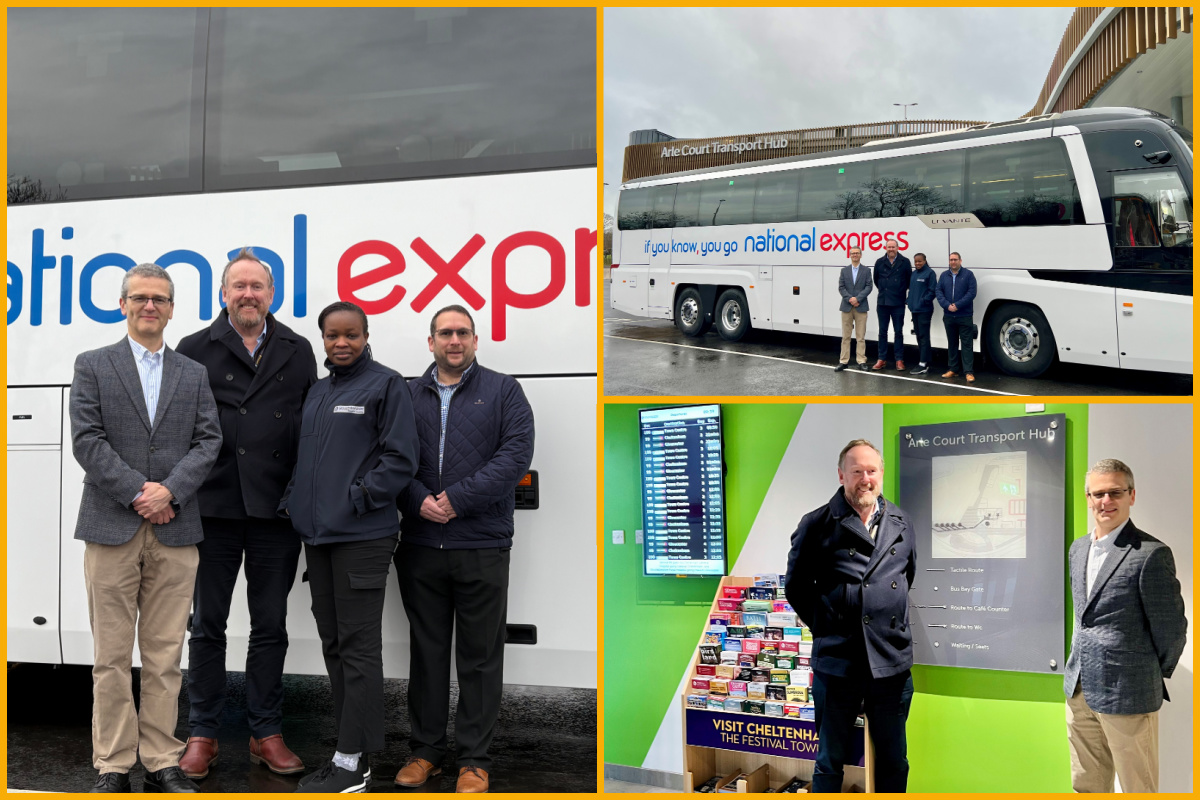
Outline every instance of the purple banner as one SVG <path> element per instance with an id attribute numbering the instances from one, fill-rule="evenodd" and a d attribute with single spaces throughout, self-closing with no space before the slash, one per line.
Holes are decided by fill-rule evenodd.
<path id="1" fill-rule="evenodd" d="M 814 722 L 796 719 L 703 710 L 689 708 L 685 710 L 686 726 L 686 743 L 690 745 L 816 761 L 818 749 L 818 736 Z M 847 765 L 865 766 L 863 728 L 856 728 L 854 739 L 849 748 Z"/>

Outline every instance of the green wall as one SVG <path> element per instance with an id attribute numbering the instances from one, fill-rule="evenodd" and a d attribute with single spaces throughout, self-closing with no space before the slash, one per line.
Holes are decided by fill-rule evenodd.
<path id="1" fill-rule="evenodd" d="M 1062 676 L 917 665 L 913 670 L 915 694 L 907 728 L 910 766 L 909 792 L 1071 792 L 1069 758 L 1065 724 L 1065 701 Z M 1065 556 L 1071 540 L 1086 533 L 1087 517 L 1086 502 L 1081 489 L 1087 466 L 1087 405 L 1047 404 L 1045 414 L 1064 413 L 1068 422 L 1066 535 L 1063 544 L 1067 647 L 1072 617 Z M 899 464 L 899 428 L 903 426 L 1007 417 L 1027 416 L 1024 405 L 958 404 L 896 404 L 883 406 L 885 463 Z M 897 497 L 898 471 L 885 471 L 885 496 Z"/>
<path id="2" fill-rule="evenodd" d="M 608 403 L 604 410 L 604 760 L 610 763 L 641 767 L 703 630 L 719 580 L 708 578 L 642 577 L 642 546 L 634 543 L 634 531 L 642 528 L 638 422 L 638 409 L 652 406 Z M 722 409 L 726 475 L 726 513 L 729 566 L 736 562 L 804 408 L 795 404 L 723 404 Z M 613 546 L 611 530 L 625 530 L 627 543 Z"/>

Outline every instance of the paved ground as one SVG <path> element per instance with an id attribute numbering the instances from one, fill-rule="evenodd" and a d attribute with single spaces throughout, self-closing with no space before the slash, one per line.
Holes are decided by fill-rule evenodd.
<path id="1" fill-rule="evenodd" d="M 8 671 L 7 787 L 12 790 L 87 792 L 97 776 L 91 765 L 90 721 L 92 702 L 90 668 L 73 666 L 56 669 L 41 665 L 17 665 Z M 596 691 L 506 685 L 498 729 L 491 751 L 496 762 L 491 777 L 492 790 L 502 792 L 596 792 Z M 220 762 L 200 784 L 204 792 L 292 792 L 301 776 L 278 776 L 248 760 L 244 673 L 230 673 L 230 694 L 222 724 Z M 324 677 L 286 676 L 284 737 L 312 771 L 332 755 L 336 742 L 328 680 Z M 373 780 L 371 791 L 410 791 L 393 785 L 394 775 L 409 754 L 408 737 L 410 728 L 406 705 L 407 681 L 391 680 L 386 683 L 387 732 L 385 752 L 371 757 Z M 442 764 L 444 774 L 419 790 L 453 793 L 458 770 L 453 769 L 453 713 L 450 735 L 451 756 Z M 186 739 L 186 691 L 182 692 L 179 736 Z M 139 766 L 131 774 L 135 792 L 140 790 L 143 772 Z"/>
<path id="2" fill-rule="evenodd" d="M 987 365 L 976 369 L 977 382 L 969 387 L 963 379 L 944 380 L 939 376 L 945 369 L 946 351 L 934 350 L 934 364 L 940 366 L 933 377 L 917 377 L 891 370 L 864 373 L 852 368 L 840 373 L 834 372 L 841 343 L 836 338 L 786 333 L 753 331 L 739 342 L 729 343 L 713 331 L 696 338 L 683 336 L 670 321 L 630 317 L 611 308 L 607 281 L 604 299 L 604 393 L 608 396 L 655 396 L 666 395 L 737 396 L 791 395 L 798 396 L 990 396 L 1013 395 L 1064 396 L 1123 395 L 1191 395 L 1193 377 L 1075 365 L 1059 364 L 1038 379 L 1012 378 Z M 868 354 L 874 354 L 874 343 L 868 343 Z"/>

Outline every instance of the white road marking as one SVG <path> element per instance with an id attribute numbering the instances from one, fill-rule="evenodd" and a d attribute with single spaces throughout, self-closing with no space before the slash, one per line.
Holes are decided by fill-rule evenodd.
<path id="1" fill-rule="evenodd" d="M 803 365 L 833 370 L 836 366 L 825 364 L 752 353 L 746 353 L 715 348 L 711 348 L 618 336 L 606 334 L 604 338 L 625 340 L 638 343 L 655 344 L 688 349 L 692 349 L 716 353 L 773 360 L 791 364 Z M 858 370 L 858 374 L 866 374 L 876 377 L 902 380 L 915 382 L 929 386 L 947 385 L 953 388 L 1005 396 L 1025 396 L 1018 393 L 1006 392 L 967 385 L 953 384 L 938 384 L 928 380 L 871 370 L 864 372 Z"/>

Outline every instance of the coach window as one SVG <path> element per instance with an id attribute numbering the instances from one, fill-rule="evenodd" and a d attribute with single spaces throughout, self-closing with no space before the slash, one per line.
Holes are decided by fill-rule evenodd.
<path id="1" fill-rule="evenodd" d="M 800 170 L 763 173 L 758 176 L 757 186 L 754 203 L 754 223 L 764 223 L 791 222 L 797 219 L 800 185 Z"/>
<path id="2" fill-rule="evenodd" d="M 232 8 L 213 11 L 206 133 L 206 186 L 228 189 L 488 173 L 596 165 L 595 72 L 595 11 L 587 8 Z"/>
<path id="3" fill-rule="evenodd" d="M 1082 210 L 1065 146 L 1059 139 L 1051 139 L 985 146 L 971 149 L 968 156 L 969 185 L 966 210 L 973 213 L 988 227 L 1059 225 L 1082 221 Z"/>
<path id="4" fill-rule="evenodd" d="M 699 216 L 700 225 L 729 225 L 749 223 L 753 221 L 753 210 L 756 176 L 739 176 L 735 177 L 714 179 L 702 183 Z"/>
<path id="5" fill-rule="evenodd" d="M 621 192 L 619 197 L 618 218 L 618 229 L 623 230 L 639 230 L 651 228 L 651 189 L 647 188 L 640 189 L 629 189 Z"/>
<path id="6" fill-rule="evenodd" d="M 1142 170 L 1115 174 L 1113 196 L 1115 228 L 1115 244 L 1119 247 L 1174 247 L 1190 249 L 1192 244 L 1191 200 L 1175 169 L 1160 170 Z"/>
<path id="7" fill-rule="evenodd" d="M 651 228 L 672 228 L 673 212 L 677 185 L 654 186 L 650 191 Z"/>
<path id="8" fill-rule="evenodd" d="M 872 179 L 873 161 L 815 167 L 803 170 L 803 190 L 800 197 L 799 220 L 810 221 L 865 218 L 874 216 L 870 198 L 864 187 Z"/>
<path id="9" fill-rule="evenodd" d="M 8 13 L 8 204 L 147 195 L 200 190 L 202 92 L 208 11 L 189 9 L 80 9 L 9 8 Z"/>
<path id="10" fill-rule="evenodd" d="M 964 155 L 962 151 L 882 159 L 877 164 L 874 177 L 864 187 L 877 217 L 896 217 L 957 212 L 962 210 Z"/>
<path id="11" fill-rule="evenodd" d="M 692 181 L 679 184 L 676 192 L 673 223 L 673 227 L 694 227 L 702 223 L 698 219 L 701 194 L 701 182 Z"/>

